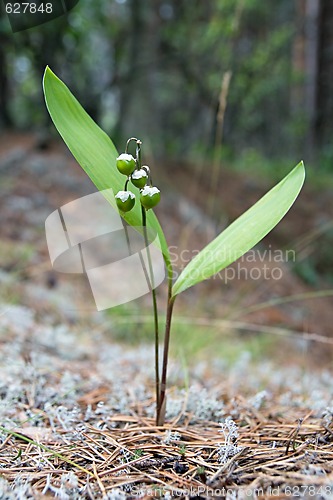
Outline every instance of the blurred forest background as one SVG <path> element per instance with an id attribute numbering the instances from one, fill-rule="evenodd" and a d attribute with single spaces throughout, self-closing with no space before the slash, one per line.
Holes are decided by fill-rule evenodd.
<path id="1" fill-rule="evenodd" d="M 292 165 L 301 158 L 316 165 L 316 169 L 332 170 L 333 156 L 332 132 L 333 124 L 333 3 L 328 0 L 180 0 L 81 0 L 69 14 L 43 25 L 13 34 L 2 4 L 2 18 L 0 28 L 0 82 L 1 128 L 42 129 L 50 124 L 43 100 L 41 85 L 42 74 L 47 64 L 65 81 L 94 119 L 104 127 L 118 145 L 129 136 L 139 134 L 158 158 L 162 157 L 200 161 L 220 155 L 223 134 L 223 158 L 246 165 L 264 163 L 267 159 L 292 160 Z"/>
<path id="2" fill-rule="evenodd" d="M 144 142 L 144 160 L 154 167 L 154 181 L 166 193 L 156 210 L 171 245 L 175 243 L 190 256 L 258 199 L 303 158 L 308 179 L 297 202 L 283 222 L 263 242 L 261 248 L 293 248 L 297 256 L 296 262 L 283 263 L 283 280 L 235 280 L 227 286 L 217 280 L 204 283 L 179 299 L 180 310 L 221 318 L 245 318 L 254 322 L 256 326 L 237 325 L 242 330 L 268 333 L 271 346 L 273 330 L 266 325 L 285 327 L 284 334 L 303 332 L 332 336 L 333 230 L 333 0 L 81 0 L 69 13 L 43 25 L 13 34 L 2 2 L 0 33 L 0 170 L 1 174 L 0 223 L 4 250 L 0 247 L 1 264 L 4 269 L 15 270 L 22 257 L 15 258 L 18 239 L 29 249 L 28 263 L 45 262 L 50 266 L 45 244 L 44 223 L 47 216 L 65 202 L 91 192 L 91 186 L 62 143 L 47 112 L 42 91 L 42 78 L 46 64 L 65 82 L 87 111 L 110 136 L 120 152 L 129 136 L 137 136 Z M 6 300 L 45 310 L 45 284 L 52 290 L 65 281 L 64 275 L 53 274 L 31 279 L 43 282 L 37 301 L 32 299 L 34 292 L 11 291 Z M 189 345 L 193 345 L 192 327 L 178 325 Z M 135 318 L 141 311 L 141 301 L 129 305 Z M 133 337 L 126 322 L 119 335 Z M 318 344 L 328 358 L 332 353 L 321 340 Z M 205 322 L 200 347 L 207 344 L 207 330 Z M 23 271 L 15 277 L 20 284 L 26 277 Z M 66 310 L 65 290 L 59 286 Z M 118 310 L 120 317 L 127 314 L 127 308 Z M 35 140 L 27 146 L 26 138 L 32 136 Z M 284 359 L 286 348 L 283 342 L 281 352 Z M 112 310 L 110 315 L 114 319 L 118 311 Z M 314 353 L 310 338 L 308 350 Z M 148 326 L 147 339 L 152 334 Z"/>
<path id="3" fill-rule="evenodd" d="M 81 498 L 81 494 L 94 499 L 95 479 L 104 498 L 126 498 L 113 486 L 141 488 L 141 474 L 147 474 L 147 498 L 166 481 L 174 492 L 193 492 L 192 483 L 210 486 L 249 485 L 255 498 L 262 485 L 268 496 L 305 492 L 332 499 L 333 214 L 333 0 L 80 0 L 70 12 L 45 24 L 13 33 L 4 5 L 12 0 L 0 1 L 0 440 L 0 498 Z M 193 287 L 177 298 L 171 337 L 167 412 L 169 439 L 149 423 L 154 398 L 153 321 L 150 295 L 98 312 L 86 274 L 57 273 L 52 267 L 45 237 L 45 221 L 56 209 L 97 189 L 72 157 L 52 123 L 43 98 L 42 77 L 47 64 L 63 80 L 90 115 L 110 136 L 120 153 L 131 135 L 143 140 L 143 161 L 152 168 L 153 178 L 162 195 L 156 213 L 165 232 L 176 274 L 210 241 L 304 159 L 307 179 L 298 199 L 281 223 L 256 246 L 255 260 L 239 260 L 220 274 Z M 223 430 L 225 443 L 220 445 L 220 462 L 206 468 L 217 456 L 217 423 L 230 414 L 240 428 L 241 453 L 235 452 L 237 441 Z M 162 340 L 167 289 L 166 282 L 156 289 Z M 95 213 L 86 213 L 87 224 L 96 225 Z M 76 0 L 53 0 L 58 7 Z M 27 493 L 30 481 L 38 495 Z M 275 260 L 275 251 L 283 253 L 283 259 Z M 230 270 L 235 272 L 234 278 L 225 278 Z M 131 498 L 142 490 L 133 489 Z"/>

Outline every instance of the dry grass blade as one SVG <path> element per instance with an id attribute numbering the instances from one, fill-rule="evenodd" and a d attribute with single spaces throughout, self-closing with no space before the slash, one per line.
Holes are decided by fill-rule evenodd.
<path id="1" fill-rule="evenodd" d="M 16 438 L 32 445 L 43 451 L 50 453 L 53 457 L 58 458 L 67 463 L 71 465 L 79 470 L 84 472 L 93 477 L 95 475 L 89 471 L 72 460 L 68 458 L 62 454 L 48 447 L 29 438 L 23 434 L 13 431 L 2 426 L 0 426 L 0 430 L 8 435 Z"/>

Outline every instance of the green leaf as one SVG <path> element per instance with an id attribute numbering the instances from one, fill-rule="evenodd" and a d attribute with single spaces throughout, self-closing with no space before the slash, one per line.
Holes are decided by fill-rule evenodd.
<path id="1" fill-rule="evenodd" d="M 237 219 L 190 261 L 178 278 L 172 289 L 172 296 L 174 297 L 188 288 L 216 274 L 238 259 L 254 246 L 274 228 L 289 210 L 300 192 L 305 176 L 304 162 L 300 162 L 285 178 L 265 195 L 254 205 Z"/>
<path id="2" fill-rule="evenodd" d="M 116 160 L 118 153 L 113 143 L 106 133 L 96 124 L 83 108 L 64 83 L 52 72 L 50 68 L 46 67 L 43 82 L 44 93 L 47 107 L 55 126 L 66 144 L 79 164 L 88 175 L 100 192 L 112 188 L 115 194 L 124 187 L 125 177 L 119 173 L 116 167 Z M 147 224 L 158 233 L 163 254 L 167 264 L 170 263 L 169 250 L 161 227 L 153 211 L 149 210 L 147 214 Z M 133 210 L 122 215 L 128 224 L 138 227 L 142 225 L 141 210 L 141 205 L 137 202 Z M 105 197 L 116 210 L 118 211 L 114 198 L 106 193 L 102 193 Z"/>

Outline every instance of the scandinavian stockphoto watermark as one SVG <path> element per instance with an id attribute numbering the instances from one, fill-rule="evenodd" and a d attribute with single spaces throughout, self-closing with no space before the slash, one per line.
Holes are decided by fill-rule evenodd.
<path id="1" fill-rule="evenodd" d="M 283 278 L 283 264 L 292 262 L 296 262 L 296 252 L 292 249 L 276 249 L 269 245 L 266 249 L 255 248 L 248 251 L 239 257 L 233 249 L 224 248 L 223 245 L 216 256 L 216 262 L 223 260 L 234 265 L 227 267 L 220 272 L 217 268 L 215 275 L 210 279 L 219 280 L 226 284 L 235 280 L 250 280 L 254 281 L 267 280 L 279 280 Z M 171 262 L 174 267 L 174 278 L 176 279 L 181 272 L 192 259 L 200 253 L 200 250 L 191 250 L 185 249 L 179 250 L 177 246 L 170 246 L 169 249 Z"/>
<path id="2" fill-rule="evenodd" d="M 219 499 L 224 498 L 232 500 L 243 500 L 250 499 L 255 500 L 259 498 L 302 498 L 306 499 L 315 498 L 330 498 L 333 492 L 333 488 L 331 484 L 312 484 L 308 483 L 301 486 L 295 485 L 286 485 L 282 486 L 278 485 L 258 486 L 254 487 L 248 486 L 240 486 L 236 488 L 232 487 L 222 486 L 219 488 L 214 488 L 207 485 L 193 486 L 184 487 L 179 489 L 175 488 L 165 489 L 161 486 L 152 487 L 148 489 L 144 489 L 136 485 L 129 485 L 126 491 L 136 498 L 143 498 L 141 497 L 172 499 L 173 498 L 215 498 Z M 113 490 L 118 492 L 120 499 L 122 490 Z"/>
<path id="3" fill-rule="evenodd" d="M 79 0 L 19 0 L 13 1 L 3 0 L 4 9 L 8 17 L 13 33 L 21 31 L 41 25 L 46 23 L 66 14 L 78 4 Z"/>
<path id="4" fill-rule="evenodd" d="M 165 277 L 165 269 L 163 256 L 158 235 L 150 229 L 147 231 L 148 245 L 146 245 L 142 227 L 133 227 L 125 225 L 116 207 L 114 192 L 111 188 L 82 197 L 66 204 L 49 215 L 45 222 L 46 238 L 51 262 L 55 271 L 66 273 L 85 274 L 89 282 L 96 306 L 99 311 L 129 302 L 148 293 L 162 283 Z"/>
<path id="5" fill-rule="evenodd" d="M 63 273 L 84 274 L 88 280 L 97 310 L 103 310 L 127 303 L 145 295 L 162 283 L 165 277 L 165 269 L 163 255 L 158 234 L 150 228 L 147 230 L 148 246 L 144 237 L 144 228 L 128 226 L 123 220 L 117 208 L 116 198 L 112 189 L 102 191 L 91 194 L 68 203 L 49 215 L 45 222 L 46 237 L 51 263 L 55 271 Z M 219 272 L 218 268 L 212 279 L 217 279 L 226 284 L 234 280 L 280 280 L 283 276 L 282 263 L 295 262 L 296 255 L 294 250 L 278 250 L 269 246 L 266 250 L 253 249 L 244 254 L 233 265 Z M 185 266 L 198 254 L 199 250 L 179 250 L 175 245 L 169 248 L 170 261 L 174 269 L 174 280 Z M 216 258 L 217 263 L 222 259 L 232 263 L 238 258 L 231 249 L 222 248 Z M 200 280 L 205 278 L 199 275 Z"/>

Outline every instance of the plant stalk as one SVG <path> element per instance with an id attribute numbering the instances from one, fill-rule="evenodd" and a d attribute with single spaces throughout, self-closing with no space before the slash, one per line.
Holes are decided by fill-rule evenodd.
<path id="1" fill-rule="evenodd" d="M 146 210 L 143 206 L 141 207 L 142 213 L 142 222 L 148 263 L 149 271 L 149 285 L 151 290 L 153 307 L 154 322 L 155 338 L 155 380 L 156 402 L 156 415 L 160 404 L 160 385 L 159 362 L 159 331 L 158 314 L 156 294 L 155 290 L 153 269 L 152 265 L 150 252 L 149 247 L 149 241 L 147 231 Z"/>
<path id="2" fill-rule="evenodd" d="M 167 380 L 167 373 L 169 354 L 170 337 L 172 316 L 175 297 L 172 297 L 172 293 L 173 275 L 171 263 L 169 263 L 167 267 L 168 269 L 168 301 L 166 317 L 163 358 L 162 371 L 160 390 L 159 403 L 157 409 L 156 424 L 163 427 L 165 419 L 166 396 Z"/>

